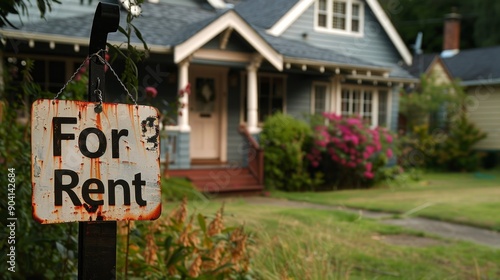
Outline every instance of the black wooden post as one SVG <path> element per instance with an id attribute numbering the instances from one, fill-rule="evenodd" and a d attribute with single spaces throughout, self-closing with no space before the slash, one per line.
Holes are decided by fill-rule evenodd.
<path id="1" fill-rule="evenodd" d="M 78 279 L 116 279 L 116 235 L 117 225 L 116 221 L 93 221 L 91 222 L 79 222 Z M 105 52 L 99 52 L 106 48 L 107 35 L 111 32 L 115 32 L 118 28 L 120 15 L 119 6 L 105 3 L 99 3 L 95 13 L 91 33 L 89 47 L 89 55 L 97 53 L 104 59 Z M 102 100 L 105 101 L 104 89 L 105 83 L 105 76 L 104 65 L 97 56 L 92 56 L 89 65 L 88 101 L 93 102 L 99 101 L 98 88 L 102 93 Z"/>

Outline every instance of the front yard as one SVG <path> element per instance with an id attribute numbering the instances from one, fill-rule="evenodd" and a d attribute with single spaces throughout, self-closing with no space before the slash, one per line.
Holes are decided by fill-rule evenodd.
<path id="1" fill-rule="evenodd" d="M 422 180 L 416 182 L 409 179 L 402 181 L 400 185 L 396 187 L 375 188 L 367 190 L 349 190 L 333 192 L 307 192 L 297 193 L 273 192 L 272 196 L 294 200 L 307 201 L 321 204 L 336 205 L 380 211 L 387 211 L 405 215 L 419 216 L 488 228 L 500 231 L 500 172 L 489 172 L 485 173 L 434 173 L 424 174 Z"/>
<path id="2" fill-rule="evenodd" d="M 431 235 L 381 223 L 357 215 L 334 210 L 297 208 L 280 205 L 257 205 L 249 203 L 245 198 L 235 198 L 200 200 L 193 196 L 188 204 L 189 214 L 200 213 L 210 220 L 224 203 L 224 226 L 229 227 L 243 226 L 250 235 L 248 251 L 252 254 L 251 267 L 257 279 L 441 279 L 500 279 L 500 268 L 497 264 L 500 257 L 500 251 L 471 243 L 444 239 Z M 479 174 L 425 174 L 422 181 L 405 184 L 401 187 L 316 193 L 294 193 L 272 192 L 272 196 L 317 203 L 389 211 L 410 215 L 420 215 L 489 227 L 497 227 L 500 223 L 500 214 L 494 210 L 494 204 L 500 205 L 500 179 L 493 173 Z M 165 211 L 160 219 L 168 220 L 173 216 L 168 213 L 177 206 L 178 202 L 165 202 Z"/>

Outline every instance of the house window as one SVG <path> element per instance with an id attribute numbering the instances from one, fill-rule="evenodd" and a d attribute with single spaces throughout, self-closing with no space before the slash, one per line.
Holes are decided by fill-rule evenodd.
<path id="1" fill-rule="evenodd" d="M 372 103 L 373 95 L 371 91 L 358 89 L 343 89 L 341 95 L 341 114 L 345 116 L 351 116 L 353 115 L 360 116 L 367 121 L 371 122 L 372 116 Z"/>
<path id="2" fill-rule="evenodd" d="M 286 80 L 283 76 L 279 75 L 259 74 L 258 79 L 258 120 L 260 124 L 265 121 L 266 117 L 272 115 L 277 112 L 284 112 L 285 96 L 286 88 L 285 84 Z M 247 83 L 245 78 L 243 85 L 243 110 L 243 119 L 245 123 L 247 120 Z"/>
<path id="3" fill-rule="evenodd" d="M 330 97 L 329 99 L 329 94 L 330 92 L 328 83 L 314 83 L 313 86 L 311 106 L 311 113 L 314 114 L 322 114 L 322 113 L 331 111 L 330 108 L 329 103 Z"/>
<path id="4" fill-rule="evenodd" d="M 258 110 L 259 122 L 263 122 L 267 116 L 269 116 L 277 112 L 283 112 L 284 98 L 285 81 L 283 77 L 273 76 L 259 76 L 258 83 Z"/>
<path id="5" fill-rule="evenodd" d="M 317 0 L 316 2 L 315 25 L 317 30 L 322 31 L 339 33 L 343 34 L 362 35 L 363 17 L 364 8 L 363 3 L 358 0 Z"/>
<path id="6" fill-rule="evenodd" d="M 387 127 L 388 123 L 389 123 L 388 118 L 389 117 L 388 110 L 388 91 L 386 90 L 380 90 L 378 93 L 378 125 L 381 126 Z"/>

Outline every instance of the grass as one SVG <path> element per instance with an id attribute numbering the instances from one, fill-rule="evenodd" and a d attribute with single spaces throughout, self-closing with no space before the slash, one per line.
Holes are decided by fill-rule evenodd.
<path id="1" fill-rule="evenodd" d="M 500 268 L 497 264 L 500 257 L 500 251 L 466 242 L 446 240 L 399 227 L 381 224 L 374 220 L 366 219 L 354 214 L 330 210 L 312 209 L 298 209 L 281 206 L 261 205 L 251 205 L 240 199 L 225 199 L 225 211 L 224 224 L 228 227 L 244 224 L 247 231 L 252 232 L 254 244 L 252 248 L 252 268 L 264 279 L 406 279 L 500 279 Z M 488 219 L 496 221 L 491 209 L 482 204 L 492 205 L 500 201 L 497 191 L 500 181 L 497 177 L 460 174 L 452 176 L 448 174 L 427 174 L 422 182 L 412 182 L 400 188 L 316 193 L 272 193 L 276 196 L 325 204 L 344 205 L 403 213 L 429 202 L 435 203 L 411 215 L 431 215 L 437 206 L 441 207 L 437 217 L 443 218 L 453 214 L 454 209 L 491 215 Z M 190 199 L 190 213 L 197 212 L 211 218 L 221 205 L 221 200 Z M 437 241 L 429 246 L 397 245 L 385 242 L 391 236 L 403 236 L 410 242 L 412 238 L 425 237 Z M 178 202 L 165 202 L 165 212 L 160 219 L 168 219 L 168 212 L 176 206 Z M 179 186 L 187 183 L 175 179 L 164 186 L 168 188 L 174 183 Z M 468 220 L 475 217 L 463 214 Z M 180 193 L 185 191 L 181 186 Z"/>
<path id="2" fill-rule="evenodd" d="M 354 214 L 329 210 L 309 209 L 296 209 L 277 206 L 250 205 L 241 200 L 234 199 L 225 202 L 225 224 L 232 226 L 244 223 L 247 230 L 253 233 L 255 244 L 253 251 L 254 255 L 252 267 L 265 279 L 483 279 L 500 278 L 500 269 L 497 265 L 500 255 L 500 251 L 464 242 L 438 240 L 434 246 L 421 247 L 390 245 L 384 242 L 384 238 L 393 235 L 402 235 L 412 237 L 425 236 L 420 233 L 394 226 L 384 225 L 372 220 L 362 218 Z M 190 204 L 206 215 L 216 211 L 220 203 L 212 201 L 201 205 Z"/>
<path id="3" fill-rule="evenodd" d="M 419 216 L 483 227 L 500 231 L 500 211 L 498 211 L 500 204 L 500 173 L 431 173 L 423 175 L 423 180 L 416 182 L 406 179 L 401 186 L 390 188 L 377 188 L 366 190 L 349 190 L 329 192 L 309 192 L 295 193 L 273 192 L 271 196 L 289 199 L 331 205 L 336 205 L 380 211 L 388 211 L 404 215 Z"/>

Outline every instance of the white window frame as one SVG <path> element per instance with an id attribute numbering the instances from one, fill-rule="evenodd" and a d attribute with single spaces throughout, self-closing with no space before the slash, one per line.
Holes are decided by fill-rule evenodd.
<path id="1" fill-rule="evenodd" d="M 329 112 L 333 111 L 332 104 L 331 103 L 332 97 L 331 99 L 332 93 L 330 87 L 330 83 L 326 82 L 324 82 L 314 81 L 312 85 L 311 98 L 311 114 L 316 114 L 315 110 L 316 108 L 315 104 L 316 96 L 316 87 L 319 86 L 323 86 L 326 88 L 325 97 L 325 106 L 324 110 L 325 112 Z"/>
<path id="2" fill-rule="evenodd" d="M 364 22 L 365 18 L 364 9 L 364 2 L 357 0 L 326 0 L 326 27 L 320 26 L 318 24 L 319 12 L 320 14 L 319 5 L 319 0 L 315 0 L 314 19 L 314 27 L 315 31 L 333 34 L 347 35 L 357 37 L 362 37 L 364 32 Z M 346 17 L 345 30 L 333 28 L 333 2 L 341 2 L 346 3 Z M 353 4 L 359 5 L 359 31 L 356 32 L 352 31 L 352 8 Z"/>
<path id="3" fill-rule="evenodd" d="M 340 90 L 336 94 L 337 102 L 338 106 L 337 107 L 337 114 L 342 115 L 342 91 L 348 89 L 346 90 L 351 90 L 370 91 L 372 95 L 371 106 L 371 124 L 370 122 L 371 127 L 377 127 L 379 124 L 378 116 L 379 114 L 379 91 L 387 91 L 386 112 L 386 127 L 390 129 L 391 111 L 391 92 L 392 94 L 391 88 L 385 88 L 365 86 L 349 85 L 342 84 Z"/>

